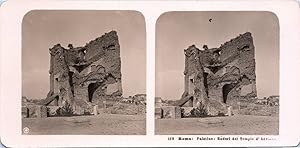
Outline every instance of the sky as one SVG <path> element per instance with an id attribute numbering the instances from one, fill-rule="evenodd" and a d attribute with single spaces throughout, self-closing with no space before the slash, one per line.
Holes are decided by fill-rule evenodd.
<path id="1" fill-rule="evenodd" d="M 168 12 L 161 15 L 156 23 L 156 78 L 156 83 L 155 96 L 159 96 L 168 100 L 179 100 L 184 90 L 184 50 L 194 43 L 200 49 L 205 43 L 210 48 L 218 48 L 222 44 L 246 32 L 251 32 L 254 41 L 256 66 L 256 80 L 257 94 L 259 98 L 272 95 L 279 95 L 279 27 L 278 20 L 275 14 L 268 12 L 220 12 Z M 212 19 L 211 23 L 208 19 Z"/>
<path id="2" fill-rule="evenodd" d="M 23 19 L 22 26 L 22 95 L 32 99 L 41 99 L 45 98 L 49 90 L 49 69 L 50 63 L 49 48 L 52 48 L 55 44 L 59 43 L 66 48 L 69 43 L 72 43 L 74 47 L 83 46 L 90 41 L 112 30 L 117 31 L 120 43 L 122 82 L 123 96 L 126 97 L 140 93 L 146 94 L 146 36 L 145 21 L 143 16 L 141 13 L 134 11 L 107 11 L 103 10 L 95 11 L 83 11 L 41 10 L 34 10 L 26 14 Z"/>

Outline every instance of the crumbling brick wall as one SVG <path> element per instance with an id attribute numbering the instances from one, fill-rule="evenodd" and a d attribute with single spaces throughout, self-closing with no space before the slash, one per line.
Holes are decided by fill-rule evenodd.
<path id="1" fill-rule="evenodd" d="M 256 87 L 255 62 L 255 56 L 253 40 L 250 32 L 247 32 L 225 43 L 218 48 L 213 48 L 209 49 L 206 45 L 203 46 L 203 50 L 198 49 L 195 45 L 193 45 L 184 50 L 185 56 L 185 68 L 184 72 L 185 78 L 185 90 L 182 96 L 182 99 L 188 97 L 193 99 L 193 107 L 196 107 L 197 103 L 200 101 L 206 105 L 208 109 L 216 110 L 212 108 L 219 108 L 229 106 L 237 107 L 239 100 L 248 100 L 257 96 Z M 187 106 L 187 104 L 182 104 L 182 106 Z M 219 107 L 215 106 L 219 103 Z"/>
<path id="2" fill-rule="evenodd" d="M 185 60 L 186 64 L 187 64 L 185 70 L 185 81 L 186 87 L 185 85 L 185 90 L 189 95 L 193 95 L 194 97 L 192 102 L 193 106 L 197 106 L 197 103 L 200 102 L 204 103 L 204 104 L 208 103 L 208 98 L 206 90 L 204 84 L 204 79 L 203 75 L 204 71 L 200 56 L 200 50 L 199 50 L 193 45 L 186 50 L 185 49 L 186 61 Z"/>
<path id="3" fill-rule="evenodd" d="M 120 47 L 117 33 L 116 31 L 112 31 L 89 42 L 83 47 L 78 47 L 74 48 L 70 43 L 67 50 L 59 44 L 55 45 L 53 48 L 49 49 L 51 57 L 50 60 L 50 90 L 47 96 L 48 98 L 54 95 L 58 94 L 59 97 L 58 102 L 50 102 L 55 105 L 62 105 L 66 102 L 72 104 L 74 111 L 78 114 L 83 114 L 91 103 L 101 102 L 109 97 L 122 96 L 121 69 Z"/>

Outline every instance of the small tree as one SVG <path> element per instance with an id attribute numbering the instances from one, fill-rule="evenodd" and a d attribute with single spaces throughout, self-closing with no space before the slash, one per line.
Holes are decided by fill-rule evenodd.
<path id="1" fill-rule="evenodd" d="M 64 105 L 63 107 L 62 105 L 61 111 L 61 115 L 64 116 L 71 116 L 75 113 L 74 112 L 71 105 L 66 101 Z"/>
<path id="2" fill-rule="evenodd" d="M 193 108 L 190 112 L 190 117 L 207 117 L 208 116 L 208 112 L 205 106 L 201 101 L 199 105 L 199 106 L 195 108 Z"/>

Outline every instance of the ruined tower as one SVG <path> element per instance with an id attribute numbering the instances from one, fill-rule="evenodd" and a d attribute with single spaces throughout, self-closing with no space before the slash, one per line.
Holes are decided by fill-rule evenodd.
<path id="1" fill-rule="evenodd" d="M 120 47 L 117 33 L 116 31 L 112 31 L 89 42 L 83 47 L 78 47 L 74 48 L 70 43 L 67 50 L 59 44 L 55 45 L 54 47 L 49 49 L 51 58 L 50 59 L 50 68 L 49 72 L 50 76 L 50 90 L 44 103 L 46 105 L 54 105 L 61 106 L 68 102 L 73 108 L 76 114 L 83 114 L 91 105 L 100 103 L 104 100 L 114 97 L 122 96 L 121 69 Z"/>
<path id="2" fill-rule="evenodd" d="M 205 105 L 210 112 L 212 114 L 226 109 L 227 106 L 232 106 L 237 109 L 239 101 L 248 101 L 257 96 L 256 87 L 255 62 L 255 50 L 252 37 L 250 32 L 247 32 L 225 43 L 218 48 L 209 48 L 205 45 L 203 46 L 203 50 L 198 49 L 195 45 L 193 45 L 184 50 L 185 56 L 185 68 L 184 73 L 185 77 L 184 81 L 185 89 L 179 104 L 181 106 L 187 106 L 196 107 L 200 102 Z"/>

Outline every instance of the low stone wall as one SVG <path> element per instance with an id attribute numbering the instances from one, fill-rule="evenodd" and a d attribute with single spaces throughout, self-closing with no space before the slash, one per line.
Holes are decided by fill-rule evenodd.
<path id="1" fill-rule="evenodd" d="M 48 116 L 51 117 L 58 116 L 60 114 L 60 110 L 61 106 L 47 106 L 47 108 Z"/>
<path id="2" fill-rule="evenodd" d="M 183 117 L 189 117 L 191 114 L 191 110 L 194 108 L 192 107 L 181 107 L 181 108 L 183 112 Z"/>
<path id="3" fill-rule="evenodd" d="M 23 106 L 22 107 L 21 111 L 22 115 L 22 118 L 28 118 L 29 116 L 29 112 L 27 107 Z"/>
<path id="4" fill-rule="evenodd" d="M 141 115 L 146 113 L 146 105 L 142 104 L 134 105 L 136 104 L 130 103 L 126 103 L 116 102 L 118 103 L 109 104 L 105 104 L 102 110 L 103 110 L 104 113 L 112 114 L 116 114 L 133 115 Z M 100 110 L 99 112 L 101 112 Z"/>
<path id="5" fill-rule="evenodd" d="M 192 107 L 188 107 L 170 106 L 163 106 L 159 108 L 157 106 L 155 109 L 155 119 L 165 119 L 169 118 L 171 119 L 186 118 L 195 117 L 196 119 L 196 116 L 192 115 L 191 112 L 194 108 Z M 215 116 L 230 116 L 234 115 L 232 106 L 225 106 L 224 109 L 224 111 L 216 113 L 217 114 L 209 114 L 205 115 L 208 117 L 209 115 L 210 117 Z"/>
<path id="6" fill-rule="evenodd" d="M 162 117 L 162 108 L 160 107 L 156 107 L 155 110 L 155 119 L 161 119 Z"/>
<path id="7" fill-rule="evenodd" d="M 241 108 L 238 112 L 239 114 L 246 115 L 265 116 L 275 116 L 279 114 L 279 106 L 273 106 L 263 105 L 259 105 L 252 103 L 250 104 L 249 104 L 245 107 Z"/>
<path id="8" fill-rule="evenodd" d="M 161 107 L 162 111 L 162 118 L 173 118 L 171 119 L 181 118 L 181 108 L 178 106 L 163 106 Z"/>
<path id="9" fill-rule="evenodd" d="M 22 118 L 46 118 L 47 116 L 47 107 L 42 105 L 31 105 L 27 106 L 23 106 L 22 109 Z"/>

